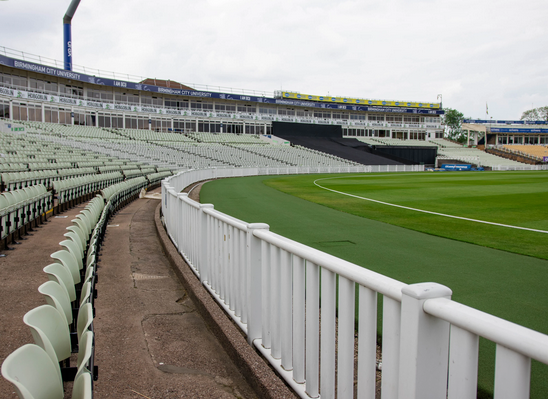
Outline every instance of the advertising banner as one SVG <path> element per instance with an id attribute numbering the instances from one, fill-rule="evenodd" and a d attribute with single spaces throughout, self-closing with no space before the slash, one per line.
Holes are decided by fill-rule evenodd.
<path id="1" fill-rule="evenodd" d="M 396 101 L 374 100 L 350 98 L 327 96 L 321 96 L 282 91 L 281 94 L 283 98 L 302 100 L 348 104 L 369 105 L 375 106 L 400 107 L 423 108 L 440 109 L 440 103 L 422 103 L 414 102 Z"/>
<path id="2" fill-rule="evenodd" d="M 442 164 L 442 169 L 449 171 L 464 171 L 471 170 L 472 166 L 469 164 Z"/>
<path id="3" fill-rule="evenodd" d="M 548 121 L 531 121 L 517 120 L 519 121 L 513 120 L 492 120 L 470 119 L 464 119 L 462 123 L 473 124 L 493 124 L 516 125 L 543 125 L 548 124 Z"/>
<path id="4" fill-rule="evenodd" d="M 492 128 L 490 129 L 491 133 L 548 133 L 548 128 L 496 128 Z"/>

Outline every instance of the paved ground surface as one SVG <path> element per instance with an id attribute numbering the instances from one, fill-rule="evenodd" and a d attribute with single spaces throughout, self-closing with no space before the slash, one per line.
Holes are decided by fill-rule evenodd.
<path id="1" fill-rule="evenodd" d="M 174 270 L 162 248 L 155 222 L 159 200 L 152 196 L 137 200 L 122 209 L 110 220 L 99 262 L 96 307 L 94 325 L 96 337 L 96 363 L 99 367 L 99 378 L 95 385 L 95 398 L 220 398 L 289 397 L 293 396 L 249 347 L 244 349 L 245 339 L 233 331 L 227 337 L 218 331 L 233 328 L 228 319 L 212 327 L 212 320 L 222 318 L 223 314 L 200 290 L 199 282 L 192 281 L 181 262 Z M 82 204 L 47 222 L 12 251 L 2 251 L 7 257 L 0 258 L 0 363 L 14 350 L 24 344 L 33 342 L 29 329 L 22 322 L 23 315 L 31 309 L 46 302 L 36 289 L 48 279 L 42 269 L 52 261 L 48 255 L 63 248 L 58 245 L 71 221 L 86 204 Z M 12 385 L 0 377 L 0 398 L 16 398 Z M 263 380 L 262 391 L 248 374 L 249 367 L 255 367 Z M 243 349 L 245 361 L 237 360 L 238 344 Z M 181 275 L 185 275 L 191 291 L 180 284 Z M 242 372 L 233 362 L 249 364 Z M 66 383 L 66 397 L 70 397 L 71 383 Z M 173 249 L 166 247 L 173 263 Z M 265 395 L 265 385 L 274 395 Z M 205 321 L 201 315 L 206 307 Z M 220 342 L 213 333 L 220 337 Z"/>

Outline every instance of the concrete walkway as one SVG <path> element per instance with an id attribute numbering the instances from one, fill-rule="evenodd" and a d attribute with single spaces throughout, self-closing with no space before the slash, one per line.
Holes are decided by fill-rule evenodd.
<path id="1" fill-rule="evenodd" d="M 159 225 L 159 200 L 152 195 L 135 201 L 119 211 L 109 222 L 99 262 L 96 307 L 94 326 L 96 338 L 96 364 L 99 368 L 99 377 L 94 386 L 94 399 L 111 398 L 227 398 L 290 397 L 294 396 L 248 344 L 183 263 Z M 82 204 L 58 217 L 52 218 L 13 251 L 5 252 L 8 256 L 0 259 L 0 362 L 17 347 L 32 342 L 32 335 L 21 319 L 27 311 L 46 302 L 36 290 L 47 278 L 42 268 L 52 262 L 48 255 L 62 248 L 58 245 L 71 221 L 86 204 Z M 15 398 L 11 384 L 0 378 L 0 398 Z M 70 397 L 71 383 L 66 383 L 66 397 Z"/>

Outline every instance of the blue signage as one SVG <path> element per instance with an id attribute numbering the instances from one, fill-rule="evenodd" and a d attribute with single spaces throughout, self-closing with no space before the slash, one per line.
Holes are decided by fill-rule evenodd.
<path id="1" fill-rule="evenodd" d="M 548 121 L 527 121 L 521 120 L 517 121 L 507 120 L 492 120 L 470 119 L 465 119 L 464 118 L 463 123 L 474 124 L 491 124 L 520 125 L 532 125 L 530 124 L 537 125 L 541 125 L 548 124 Z"/>
<path id="2" fill-rule="evenodd" d="M 532 128 L 492 128 L 490 129 L 491 133 L 548 133 L 548 128 L 536 128 L 538 129 Z"/>
<path id="3" fill-rule="evenodd" d="M 469 164 L 442 164 L 442 169 L 449 171 L 467 171 L 472 169 L 472 166 Z"/>
<path id="4" fill-rule="evenodd" d="M 72 51 L 71 28 L 71 24 L 66 22 L 63 26 L 64 30 L 64 62 L 65 70 L 72 70 Z"/>

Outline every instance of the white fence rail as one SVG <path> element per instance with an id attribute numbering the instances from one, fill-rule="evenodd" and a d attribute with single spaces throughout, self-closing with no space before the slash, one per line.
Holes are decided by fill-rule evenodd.
<path id="1" fill-rule="evenodd" d="M 514 165 L 510 166 L 506 165 L 502 165 L 492 166 L 492 170 L 497 171 L 506 171 L 533 170 L 548 170 L 548 164 L 542 165 L 529 165 L 526 164 L 522 165 Z"/>
<path id="2" fill-rule="evenodd" d="M 182 172 L 162 182 L 162 208 L 167 231 L 173 242 L 204 285 L 246 334 L 249 343 L 254 345 L 302 398 L 375 398 L 376 386 L 377 294 L 383 297 L 382 338 L 382 370 L 381 391 L 383 399 L 476 398 L 479 336 L 497 343 L 495 385 L 495 398 L 529 398 L 531 357 L 548 365 L 548 336 L 536 332 L 452 301 L 450 288 L 434 283 L 408 285 L 270 232 L 267 224 L 250 224 L 217 211 L 212 204 L 199 204 L 179 192 L 193 182 L 222 177 L 267 174 L 310 173 L 308 169 L 211 169 Z M 332 169 L 328 172 L 364 172 L 378 167 Z M 417 167 L 398 167 L 411 171 L 422 169 Z M 387 171 L 397 167 L 382 167 Z"/>

